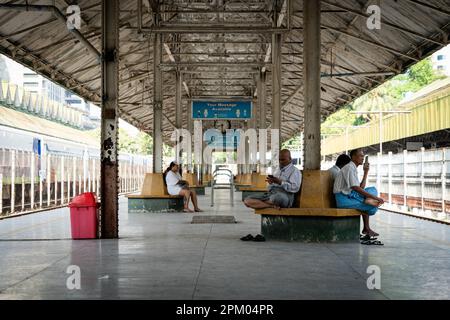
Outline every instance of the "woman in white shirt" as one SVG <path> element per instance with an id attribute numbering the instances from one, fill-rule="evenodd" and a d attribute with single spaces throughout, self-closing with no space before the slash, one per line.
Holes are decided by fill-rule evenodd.
<path id="1" fill-rule="evenodd" d="M 203 212 L 198 206 L 197 195 L 195 191 L 189 189 L 189 184 L 183 180 L 179 172 L 179 165 L 175 162 L 171 162 L 169 166 L 164 173 L 164 177 L 168 192 L 171 195 L 179 195 L 184 197 L 184 212 Z M 190 198 L 194 206 L 194 210 L 189 209 L 189 200 Z"/>

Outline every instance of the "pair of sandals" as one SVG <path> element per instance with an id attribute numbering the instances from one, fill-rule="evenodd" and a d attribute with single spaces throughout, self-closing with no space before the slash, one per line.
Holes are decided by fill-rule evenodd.
<path id="1" fill-rule="evenodd" d="M 359 236 L 361 237 L 360 238 L 361 244 L 366 245 L 378 245 L 382 246 L 384 245 L 381 241 L 377 240 L 377 237 L 374 237 L 367 234 L 363 234 Z"/>
<path id="2" fill-rule="evenodd" d="M 265 241 L 265 237 L 259 234 L 254 237 L 252 234 L 249 234 L 245 236 L 239 239 L 243 241 L 248 241 L 263 242 Z"/>

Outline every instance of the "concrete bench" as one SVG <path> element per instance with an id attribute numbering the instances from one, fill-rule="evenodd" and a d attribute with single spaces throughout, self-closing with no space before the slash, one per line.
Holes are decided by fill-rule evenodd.
<path id="1" fill-rule="evenodd" d="M 183 196 L 173 196 L 168 194 L 167 189 L 163 181 L 163 175 L 159 173 L 147 173 L 145 177 L 143 185 L 139 194 L 131 194 L 126 196 L 128 199 L 128 209 L 129 213 L 137 213 L 144 212 L 148 213 L 163 212 L 179 212 L 183 210 L 184 204 Z"/>
<path id="2" fill-rule="evenodd" d="M 339 209 L 335 207 L 334 195 L 332 193 L 332 178 L 328 171 L 303 170 L 302 189 L 297 196 L 293 208 L 284 208 L 280 210 L 270 208 L 255 210 L 255 214 L 261 214 L 261 233 L 265 236 L 267 240 L 280 240 L 310 242 L 322 242 L 359 241 L 360 223 L 360 218 L 361 212 L 353 209 Z"/>

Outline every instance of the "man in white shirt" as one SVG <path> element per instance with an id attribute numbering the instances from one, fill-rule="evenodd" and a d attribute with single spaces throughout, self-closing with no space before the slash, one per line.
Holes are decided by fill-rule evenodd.
<path id="1" fill-rule="evenodd" d="M 341 169 L 336 178 L 334 183 L 333 192 L 335 194 L 336 202 L 338 208 L 344 208 L 355 209 L 364 212 L 362 216 L 364 225 L 362 233 L 371 236 L 379 236 L 376 232 L 370 229 L 369 222 L 369 216 L 374 215 L 380 206 L 384 203 L 383 199 L 378 197 L 378 191 L 373 187 L 365 188 L 369 167 L 368 163 L 364 163 L 364 175 L 362 181 L 359 182 L 357 170 L 357 166 L 362 165 L 364 160 L 364 154 L 361 149 L 357 149 L 350 152 L 351 162 L 349 163 Z"/>
<path id="2" fill-rule="evenodd" d="M 335 180 L 337 176 L 341 169 L 351 161 L 351 159 L 348 155 L 344 154 L 340 154 L 342 155 L 339 155 L 334 166 L 329 169 L 328 171 L 331 173 L 333 181 Z"/>
<path id="3" fill-rule="evenodd" d="M 255 209 L 272 208 L 287 208 L 292 207 L 295 199 L 295 194 L 300 190 L 301 182 L 301 173 L 292 163 L 291 155 L 289 150 L 284 149 L 280 151 L 279 158 L 280 169 L 277 170 L 273 175 L 268 177 L 267 180 L 269 183 L 268 192 L 263 195 L 257 196 L 250 196 L 245 199 L 244 203 L 247 207 Z"/>

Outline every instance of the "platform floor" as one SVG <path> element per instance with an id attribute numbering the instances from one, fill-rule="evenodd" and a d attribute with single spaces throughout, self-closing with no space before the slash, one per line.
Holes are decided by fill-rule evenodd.
<path id="1" fill-rule="evenodd" d="M 277 242 L 243 242 L 238 239 L 249 233 L 256 234 L 260 232 L 260 217 L 242 205 L 240 192 L 235 194 L 235 207 L 230 207 L 228 190 L 217 190 L 216 206 L 210 209 L 210 187 L 200 199 L 204 214 L 235 214 L 238 224 L 190 224 L 191 215 L 182 213 L 150 214 L 127 214 L 126 198 L 120 198 L 120 240 L 70 240 L 69 209 L 61 209 L 0 221 L 0 299 L 450 299 L 450 226 L 382 211 L 372 220 L 373 228 L 380 233 L 385 246 L 365 246 L 358 244 L 316 244 Z M 78 265 L 81 271 L 81 290 L 68 290 L 65 284 L 69 275 L 66 271 L 69 265 Z M 381 290 L 367 289 L 367 268 L 372 264 L 381 269 Z"/>

